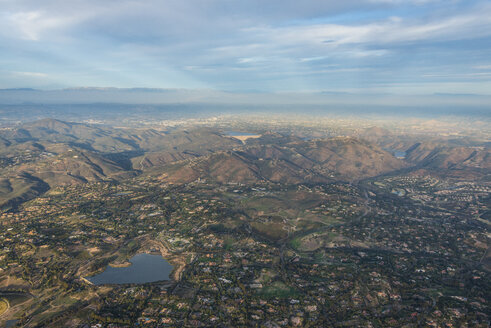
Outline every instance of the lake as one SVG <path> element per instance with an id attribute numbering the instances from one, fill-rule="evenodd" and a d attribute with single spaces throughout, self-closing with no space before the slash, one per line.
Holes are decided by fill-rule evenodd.
<path id="1" fill-rule="evenodd" d="M 10 328 L 15 326 L 19 320 L 15 319 L 11 320 L 7 320 L 5 326 L 6 328 Z"/>
<path id="2" fill-rule="evenodd" d="M 405 159 L 406 155 L 406 152 L 404 151 L 391 149 L 389 148 L 384 148 L 384 150 L 393 154 L 393 156 L 399 159 Z"/>
<path id="3" fill-rule="evenodd" d="M 224 133 L 226 134 L 225 135 L 233 137 L 242 136 L 255 136 L 259 134 L 254 133 L 242 132 L 232 131 L 228 131 Z"/>
<path id="4" fill-rule="evenodd" d="M 404 151 L 396 151 L 398 150 L 394 151 L 393 153 L 396 158 L 403 159 L 406 157 L 406 152 Z"/>
<path id="5" fill-rule="evenodd" d="M 96 285 L 111 284 L 140 284 L 166 280 L 169 280 L 169 275 L 174 267 L 159 255 L 154 255 L 143 253 L 135 255 L 128 261 L 133 264 L 128 267 L 123 267 L 117 268 L 108 266 L 104 272 L 91 277 L 86 277 L 86 279 Z"/>

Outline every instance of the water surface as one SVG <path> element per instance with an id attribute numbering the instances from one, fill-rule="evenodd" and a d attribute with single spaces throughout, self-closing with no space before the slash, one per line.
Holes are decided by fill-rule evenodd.
<path id="1" fill-rule="evenodd" d="M 255 133 L 241 132 L 235 131 L 229 131 L 225 132 L 225 135 L 233 137 L 242 136 L 255 136 L 259 134 Z"/>
<path id="2" fill-rule="evenodd" d="M 406 155 L 406 152 L 404 151 L 387 148 L 383 148 L 388 152 L 389 152 L 395 157 L 399 159 L 405 159 Z"/>
<path id="3" fill-rule="evenodd" d="M 15 319 L 11 320 L 7 320 L 5 326 L 6 328 L 10 328 L 15 326 L 19 320 Z"/>
<path id="4" fill-rule="evenodd" d="M 144 254 L 137 254 L 128 261 L 133 264 L 128 267 L 117 268 L 108 266 L 104 272 L 91 277 L 85 278 L 96 285 L 109 284 L 138 284 L 147 283 L 165 280 L 169 280 L 169 275 L 174 267 L 159 255 Z"/>
<path id="5" fill-rule="evenodd" d="M 394 151 L 393 153 L 396 158 L 403 159 L 406 157 L 406 152 L 404 151 L 396 151 L 398 150 Z"/>

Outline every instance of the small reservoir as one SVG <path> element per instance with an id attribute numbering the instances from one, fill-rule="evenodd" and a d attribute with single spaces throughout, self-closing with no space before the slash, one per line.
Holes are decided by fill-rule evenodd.
<path id="1" fill-rule="evenodd" d="M 406 155 L 406 152 L 405 151 L 401 151 L 395 150 L 393 153 L 394 156 L 399 159 L 405 159 Z"/>
<path id="2" fill-rule="evenodd" d="M 128 261 L 132 264 L 127 267 L 113 267 L 109 266 L 101 273 L 91 277 L 86 277 L 86 279 L 96 285 L 111 284 L 140 284 L 168 280 L 173 268 L 166 260 L 159 255 L 154 255 L 144 253 L 135 255 Z"/>
<path id="3" fill-rule="evenodd" d="M 254 133 L 245 132 L 231 131 L 227 131 L 226 130 L 225 135 L 233 137 L 242 136 L 255 136 L 259 134 Z"/>
<path id="4" fill-rule="evenodd" d="M 243 142 L 243 143 L 248 139 L 254 139 L 259 138 L 262 136 L 259 134 L 250 133 L 246 132 L 231 131 L 227 131 L 223 134 L 225 135 L 239 140 Z"/>
<path id="5" fill-rule="evenodd" d="M 389 152 L 395 157 L 399 159 L 405 159 L 406 155 L 406 151 L 397 150 L 388 148 L 384 148 L 385 151 Z"/>

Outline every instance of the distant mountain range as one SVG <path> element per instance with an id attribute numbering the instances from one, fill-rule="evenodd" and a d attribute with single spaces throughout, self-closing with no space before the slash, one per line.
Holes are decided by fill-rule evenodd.
<path id="1" fill-rule="evenodd" d="M 198 105 L 202 111 L 204 107 L 225 105 L 218 112 L 222 113 L 243 110 L 242 106 L 246 105 L 248 112 L 255 111 L 260 113 L 266 110 L 270 112 L 297 113 L 309 106 L 309 112 L 313 114 L 332 113 L 343 114 L 347 112 L 359 114 L 366 114 L 368 110 L 372 114 L 389 114 L 403 117 L 417 114 L 421 116 L 438 115 L 490 116 L 491 95 L 480 95 L 438 94 L 414 96 L 410 95 L 378 94 L 366 94 L 324 91 L 314 92 L 281 92 L 277 93 L 257 92 L 235 92 L 207 89 L 176 89 L 142 88 L 85 87 L 54 90 L 40 90 L 27 88 L 7 89 L 0 89 L 0 105 L 25 105 L 34 104 L 43 106 L 56 105 L 104 104 L 147 105 L 185 105 L 189 106 Z"/>

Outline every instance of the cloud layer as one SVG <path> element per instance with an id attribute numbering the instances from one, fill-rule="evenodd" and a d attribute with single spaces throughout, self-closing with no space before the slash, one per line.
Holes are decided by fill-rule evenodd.
<path id="1" fill-rule="evenodd" d="M 87 86 L 198 88 L 240 91 L 318 91 L 423 94 L 439 92 L 458 93 L 491 94 L 491 4 L 485 0 L 364 0 L 331 1 L 255 0 L 242 1 L 224 0 L 111 0 L 105 1 L 81 0 L 0 0 L 0 88 L 32 87 L 39 88 L 57 88 Z"/>

